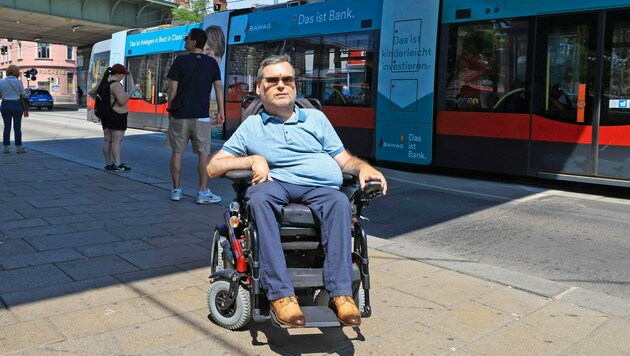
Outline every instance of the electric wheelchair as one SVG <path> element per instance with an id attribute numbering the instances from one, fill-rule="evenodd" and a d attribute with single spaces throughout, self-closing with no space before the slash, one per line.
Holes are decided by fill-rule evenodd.
<path id="1" fill-rule="evenodd" d="M 269 302 L 266 298 L 260 278 L 259 246 L 255 224 L 248 212 L 245 194 L 253 173 L 248 170 L 229 171 L 224 176 L 231 180 L 236 197 L 224 215 L 225 223 L 215 227 L 211 248 L 211 272 L 207 298 L 211 320 L 219 326 L 232 330 L 241 329 L 251 321 L 258 322 L 273 321 L 274 325 L 286 328 L 287 326 L 279 323 L 269 309 Z M 320 223 L 306 205 L 291 203 L 284 207 L 280 230 L 281 242 L 288 270 L 306 322 L 304 327 L 341 327 L 335 313 L 328 307 L 330 297 L 323 284 L 323 268 L 324 254 L 320 241 Z M 362 209 L 368 206 L 373 198 L 381 195 L 380 182 L 368 182 L 362 191 L 359 186 L 358 178 L 345 173 L 341 190 L 348 196 L 353 212 L 352 224 L 353 296 L 363 319 L 371 315 L 369 292 L 370 283 L 367 236 L 360 224 Z M 255 112 L 260 104 L 256 98 L 245 97 L 242 104 Z M 299 98 L 295 103 L 302 107 L 313 107 L 312 102 Z M 246 117 L 250 114 L 246 109 L 242 116 Z"/>

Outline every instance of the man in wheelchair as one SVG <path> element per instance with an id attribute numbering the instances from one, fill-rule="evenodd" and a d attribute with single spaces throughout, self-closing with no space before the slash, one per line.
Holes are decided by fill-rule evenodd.
<path id="1" fill-rule="evenodd" d="M 358 326 L 361 322 L 361 316 L 352 296 L 351 206 L 347 196 L 338 189 L 342 184 L 342 172 L 357 176 L 362 189 L 368 181 L 380 181 L 382 194 L 386 194 L 387 184 L 383 175 L 366 162 L 352 155 L 347 151 L 327 118 L 321 111 L 312 109 L 300 109 L 296 104 L 295 72 L 287 55 L 274 55 L 263 60 L 258 71 L 256 89 L 264 108 L 260 114 L 251 116 L 245 120 L 217 154 L 213 156 L 207 168 L 210 177 L 219 177 L 232 170 L 251 170 L 253 174 L 251 184 L 246 193 L 247 206 L 255 221 L 257 233 L 260 238 L 260 276 L 267 298 L 270 302 L 270 310 L 279 322 L 287 326 L 300 327 L 305 325 L 305 318 L 299 305 L 287 268 L 281 244 L 279 223 L 283 207 L 290 203 L 300 203 L 308 206 L 321 223 L 321 244 L 325 253 L 325 262 L 323 268 L 324 286 L 331 296 L 330 306 L 337 316 L 338 321 L 344 326 Z"/>

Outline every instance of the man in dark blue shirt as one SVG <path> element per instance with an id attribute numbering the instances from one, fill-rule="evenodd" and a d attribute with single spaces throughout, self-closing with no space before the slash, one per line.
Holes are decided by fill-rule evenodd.
<path id="1" fill-rule="evenodd" d="M 185 38 L 185 48 L 189 53 L 176 57 L 167 76 L 170 80 L 170 86 L 168 90 L 168 107 L 172 109 L 175 97 L 179 96 L 177 110 L 169 110 L 169 124 L 167 142 L 172 150 L 170 165 L 173 187 L 171 191 L 171 199 L 178 202 L 182 196 L 180 183 L 182 155 L 190 138 L 193 152 L 198 154 L 199 191 L 196 200 L 198 204 L 207 204 L 220 202 L 221 198 L 210 191 L 207 186 L 208 178 L 205 169 L 209 161 L 211 124 L 222 124 L 224 120 L 224 105 L 220 69 L 215 59 L 202 53 L 207 39 L 205 31 L 194 27 Z M 210 97 L 213 85 L 216 92 L 218 111 L 215 118 L 210 119 Z"/>

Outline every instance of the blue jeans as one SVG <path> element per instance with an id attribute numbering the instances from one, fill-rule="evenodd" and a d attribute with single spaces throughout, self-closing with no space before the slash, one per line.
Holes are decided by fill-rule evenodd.
<path id="1" fill-rule="evenodd" d="M 352 216 L 350 204 L 347 196 L 338 190 L 325 187 L 307 187 L 276 181 L 268 181 L 263 183 L 250 186 L 247 191 L 246 196 L 248 209 L 255 222 L 259 240 L 260 250 L 261 281 L 269 301 L 295 294 L 290 277 L 287 271 L 285 258 L 281 245 L 279 225 L 279 220 L 282 215 L 282 208 L 289 203 L 300 203 L 308 206 L 321 222 L 321 242 L 325 255 L 325 260 L 323 268 L 324 286 L 329 292 L 331 297 L 345 295 L 352 296 L 351 222 Z"/>
<path id="2" fill-rule="evenodd" d="M 19 100 L 3 100 L 0 109 L 4 124 L 3 137 L 3 146 L 10 146 L 10 135 L 12 124 L 13 123 L 14 134 L 15 138 L 15 146 L 22 146 L 22 138 L 21 125 L 23 110 Z"/>

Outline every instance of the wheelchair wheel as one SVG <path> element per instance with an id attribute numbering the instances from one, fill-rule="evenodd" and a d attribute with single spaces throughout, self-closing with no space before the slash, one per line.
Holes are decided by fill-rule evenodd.
<path id="1" fill-rule="evenodd" d="M 224 252 L 223 254 L 223 249 L 219 243 L 222 235 L 227 240 L 227 228 L 223 225 L 215 226 L 213 238 L 211 246 L 210 257 L 211 255 L 211 274 L 215 272 L 226 268 L 226 260 Z"/>
<path id="2" fill-rule="evenodd" d="M 330 296 L 328 291 L 322 288 L 316 291 L 314 295 L 313 301 L 314 305 L 319 306 L 329 306 Z M 359 287 L 353 296 L 356 306 L 363 315 L 365 304 L 365 296 L 364 289 Z"/>
<path id="3" fill-rule="evenodd" d="M 234 330 L 239 329 L 246 325 L 252 318 L 251 303 L 251 297 L 249 292 L 241 286 L 239 286 L 236 298 L 232 304 L 223 311 L 220 307 L 221 303 L 227 298 L 230 282 L 222 279 L 217 279 L 210 284 L 208 291 L 207 299 L 211 318 L 217 325 L 230 330 Z"/>

